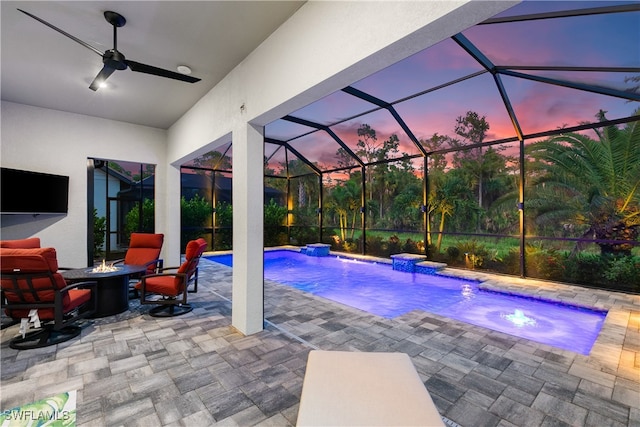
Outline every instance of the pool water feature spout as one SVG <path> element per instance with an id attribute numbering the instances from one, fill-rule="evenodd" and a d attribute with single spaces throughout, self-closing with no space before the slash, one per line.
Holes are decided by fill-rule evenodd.
<path id="1" fill-rule="evenodd" d="M 518 327 L 531 326 L 536 326 L 536 322 L 535 319 L 526 316 L 523 311 L 519 309 L 515 309 L 514 313 L 510 314 L 506 314 L 502 315 L 503 318 L 511 322 Z"/>

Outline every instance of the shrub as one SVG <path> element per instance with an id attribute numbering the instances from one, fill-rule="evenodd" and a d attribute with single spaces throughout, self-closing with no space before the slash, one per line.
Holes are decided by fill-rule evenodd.
<path id="1" fill-rule="evenodd" d="M 231 227 L 233 223 L 233 212 L 232 205 L 226 202 L 222 201 L 217 203 L 216 208 L 216 227 Z"/>
<path id="2" fill-rule="evenodd" d="M 418 244 L 411 239 L 407 239 L 403 245 L 402 248 L 402 252 L 416 254 L 420 254 L 420 251 L 418 247 Z"/>
<path id="3" fill-rule="evenodd" d="M 216 222 L 214 230 L 214 239 L 213 250 L 227 250 L 232 249 L 232 237 L 233 215 L 232 205 L 223 201 L 216 204 L 216 214 L 215 218 Z"/>
<path id="4" fill-rule="evenodd" d="M 390 236 L 387 244 L 387 248 L 389 255 L 397 254 L 402 252 L 401 246 L 400 244 L 400 240 L 397 236 L 393 235 L 394 236 Z"/>
<path id="5" fill-rule="evenodd" d="M 384 252 L 383 247 L 382 237 L 378 236 L 370 236 L 372 237 L 367 237 L 366 242 L 366 253 L 369 255 L 382 257 L 386 256 Z"/>
<path id="6" fill-rule="evenodd" d="M 512 248 L 502 259 L 502 268 L 501 272 L 512 275 L 520 275 L 520 253 L 519 248 Z"/>
<path id="7" fill-rule="evenodd" d="M 634 292 L 640 292 L 640 257 L 628 256 L 621 256 L 619 257 L 612 257 L 609 259 L 608 268 L 603 272 L 603 276 L 613 287 Z"/>
<path id="8" fill-rule="evenodd" d="M 358 248 L 358 243 L 354 241 L 351 239 L 346 239 L 343 244 L 343 248 L 345 252 L 353 253 L 357 252 Z"/>
<path id="9" fill-rule="evenodd" d="M 184 249 L 189 241 L 199 237 L 202 235 L 203 229 L 207 222 L 212 217 L 213 209 L 210 203 L 203 197 L 196 195 L 194 197 L 188 200 L 183 196 L 181 199 L 181 223 L 182 227 L 181 240 L 181 247 Z"/>
<path id="10" fill-rule="evenodd" d="M 150 199 L 144 199 L 142 205 L 142 220 L 140 220 L 140 206 L 138 202 L 136 202 L 131 210 L 126 215 L 124 230 L 128 242 L 129 237 L 132 232 L 146 232 L 153 233 L 155 228 L 154 201 Z"/>
<path id="11" fill-rule="evenodd" d="M 454 246 L 451 246 L 446 249 L 446 253 L 450 261 L 454 263 L 458 261 L 460 259 L 460 255 L 461 253 L 459 248 Z"/>
<path id="12" fill-rule="evenodd" d="M 458 248 L 460 253 L 464 254 L 464 258 L 465 264 L 468 268 L 478 268 L 482 267 L 485 258 L 489 254 L 484 245 L 480 244 L 474 240 L 458 243 Z"/>
<path id="13" fill-rule="evenodd" d="M 527 277 L 532 277 L 549 280 L 562 280 L 564 276 L 564 256 L 555 249 L 546 249 L 540 246 L 531 245 L 527 245 L 525 249 L 525 269 Z"/>
<path id="14" fill-rule="evenodd" d="M 95 207 L 93 210 L 93 221 L 94 225 L 93 232 L 93 251 L 94 257 L 99 257 L 102 253 L 103 244 L 104 244 L 106 236 L 106 217 L 98 217 L 97 210 Z"/>
<path id="15" fill-rule="evenodd" d="M 318 227 L 296 227 L 292 229 L 291 234 L 292 239 L 295 239 L 295 244 L 300 245 L 304 245 L 318 242 Z"/>
<path id="16" fill-rule="evenodd" d="M 264 246 L 276 246 L 288 244 L 288 235 L 286 227 L 284 225 L 287 214 L 287 208 L 279 205 L 272 198 L 268 203 L 264 205 Z"/>
<path id="17" fill-rule="evenodd" d="M 607 260 L 598 254 L 580 253 L 576 255 L 566 258 L 565 265 L 564 281 L 568 282 L 593 286 L 606 286 L 606 281 L 603 280 L 602 274 L 607 268 Z"/>

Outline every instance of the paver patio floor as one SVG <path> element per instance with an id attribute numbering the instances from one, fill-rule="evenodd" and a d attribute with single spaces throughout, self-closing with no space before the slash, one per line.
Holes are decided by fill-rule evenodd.
<path id="1" fill-rule="evenodd" d="M 640 296 L 537 281 L 452 270 L 448 272 L 487 280 L 483 286 L 610 310 L 602 330 L 589 356 L 585 356 L 421 311 L 414 311 L 394 319 L 382 318 L 265 280 L 265 331 L 246 337 L 231 328 L 231 268 L 202 259 L 198 293 L 188 295 L 195 309 L 189 314 L 167 320 L 148 316 L 148 308 L 131 301 L 131 310 L 115 316 L 83 322 L 82 336 L 60 345 L 27 351 L 9 349 L 8 340 L 17 334 L 18 325 L 1 331 L 1 388 L 0 407 L 4 410 L 70 390 L 77 390 L 77 426 L 132 426 L 295 425 L 307 356 L 311 349 L 359 351 L 395 351 L 408 353 L 443 418 L 452 426 L 640 426 Z"/>

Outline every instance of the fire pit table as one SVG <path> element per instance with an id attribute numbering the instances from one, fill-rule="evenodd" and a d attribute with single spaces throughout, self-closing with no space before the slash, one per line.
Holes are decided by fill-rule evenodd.
<path id="1" fill-rule="evenodd" d="M 123 264 L 115 267 L 110 271 L 98 271 L 93 267 L 65 270 L 61 272 L 62 276 L 71 283 L 89 280 L 97 281 L 97 305 L 95 313 L 92 317 L 104 317 L 124 312 L 129 309 L 129 275 L 138 274 L 144 272 L 147 267 L 143 265 L 127 265 Z"/>

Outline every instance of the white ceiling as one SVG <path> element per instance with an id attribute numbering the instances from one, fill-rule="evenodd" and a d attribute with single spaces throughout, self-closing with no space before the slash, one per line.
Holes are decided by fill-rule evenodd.
<path id="1" fill-rule="evenodd" d="M 1 27 L 1 86 L 0 93 L 2 100 L 122 121 L 165 129 L 169 127 L 298 9 L 305 1 L 55 1 L 4 1 L 0 2 Z M 23 9 L 102 51 L 113 48 L 113 27 L 105 20 L 103 12 L 107 10 L 118 12 L 126 18 L 126 25 L 118 29 L 118 50 L 130 60 L 174 71 L 178 65 L 188 65 L 192 70 L 192 76 L 203 79 L 193 84 L 127 70 L 117 71 L 107 79 L 108 88 L 93 91 L 87 88 L 102 67 L 102 58 L 95 52 L 18 11 Z"/>

